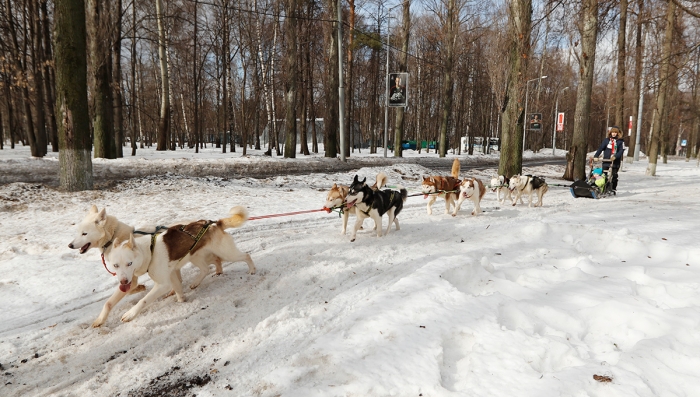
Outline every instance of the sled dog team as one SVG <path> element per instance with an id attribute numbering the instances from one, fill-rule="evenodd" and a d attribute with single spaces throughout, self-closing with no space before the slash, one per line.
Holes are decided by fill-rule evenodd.
<path id="1" fill-rule="evenodd" d="M 237 248 L 233 237 L 224 230 L 242 226 L 248 218 L 247 211 L 241 206 L 232 207 L 228 217 L 216 221 L 202 220 L 166 227 L 154 227 L 147 230 L 136 230 L 93 205 L 86 216 L 77 226 L 77 235 L 68 247 L 83 254 L 94 248 L 101 250 L 104 267 L 117 278 L 118 285 L 92 326 L 99 327 L 105 323 L 112 308 L 128 294 L 144 291 L 146 287 L 138 284 L 138 277 L 147 273 L 154 283 L 153 288 L 120 318 L 124 322 L 131 321 L 150 304 L 166 294 L 175 294 L 178 302 L 184 301 L 180 269 L 187 263 L 191 263 L 200 270 L 190 288 L 195 289 L 209 273 L 211 264 L 215 265 L 217 276 L 223 273 L 222 262 L 245 262 L 251 275 L 257 270 L 251 257 Z M 350 241 L 355 241 L 357 232 L 367 217 L 372 218 L 378 238 L 389 233 L 393 223 L 399 231 L 398 217 L 408 196 L 407 190 L 399 185 L 396 189 L 381 189 L 386 185 L 387 175 L 380 171 L 373 186 L 369 186 L 356 175 L 349 186 L 334 184 L 328 193 L 324 209 L 340 208 L 342 216 L 342 234 L 346 234 L 349 214 L 357 216 Z M 456 215 L 465 199 L 474 204 L 472 215 L 481 213 L 480 203 L 487 190 L 481 180 L 474 178 L 459 180 L 460 162 L 455 158 L 450 176 L 427 176 L 422 178 L 421 190 L 427 202 L 427 213 L 432 215 L 432 206 L 439 197 L 445 199 L 445 215 L 453 206 L 452 217 Z M 509 179 L 503 176 L 493 177 L 490 187 L 502 205 L 508 197 L 514 206 L 526 193 L 531 207 L 534 193 L 538 199 L 534 206 L 542 206 L 542 198 L 549 188 L 543 178 L 527 175 L 515 175 Z M 387 228 L 383 232 L 382 217 L 386 214 L 389 220 Z M 114 273 L 107 268 L 107 263 L 111 264 Z"/>

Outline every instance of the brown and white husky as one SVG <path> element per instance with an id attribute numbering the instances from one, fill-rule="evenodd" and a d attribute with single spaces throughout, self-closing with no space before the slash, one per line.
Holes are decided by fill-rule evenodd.
<path id="1" fill-rule="evenodd" d="M 451 176 L 433 176 L 423 177 L 421 189 L 425 199 L 429 199 L 427 206 L 427 211 L 428 215 L 432 215 L 432 206 L 438 197 L 445 198 L 445 214 L 448 214 L 458 197 L 459 191 L 459 180 L 460 164 L 459 159 L 455 158 L 453 162 Z"/>
<path id="2" fill-rule="evenodd" d="M 459 188 L 460 190 L 458 202 L 451 216 L 455 216 L 461 207 L 462 203 L 466 200 L 471 200 L 474 204 L 474 209 L 471 214 L 476 215 L 482 212 L 480 208 L 480 202 L 485 194 L 486 193 L 486 189 L 482 181 L 476 178 L 467 178 L 460 183 Z"/>
<path id="3" fill-rule="evenodd" d="M 110 311 L 131 289 L 132 281 L 147 272 L 155 284 L 152 290 L 133 307 L 122 316 L 121 320 L 125 322 L 133 320 L 142 310 L 172 289 L 180 302 L 184 301 L 181 283 L 178 272 L 186 263 L 190 262 L 200 269 L 200 273 L 190 288 L 196 288 L 209 272 L 210 259 L 215 256 L 226 262 L 247 262 L 250 274 L 254 274 L 256 270 L 250 255 L 239 250 L 236 246 L 232 236 L 224 230 L 241 226 L 248 218 L 246 210 L 241 205 L 231 209 L 229 217 L 213 221 L 202 220 L 183 225 L 170 226 L 164 233 L 154 235 L 130 236 L 125 240 L 116 239 L 108 256 L 109 262 L 116 273 L 120 286 L 105 304 L 102 311 L 92 326 L 97 328 L 106 321 Z"/>

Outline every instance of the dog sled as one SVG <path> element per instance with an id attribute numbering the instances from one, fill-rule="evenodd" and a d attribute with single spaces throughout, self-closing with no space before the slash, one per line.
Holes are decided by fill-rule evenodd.
<path id="1" fill-rule="evenodd" d="M 578 180 L 570 185 L 570 192 L 574 198 L 586 198 L 599 199 L 611 195 L 615 195 L 612 185 L 612 165 L 606 170 L 603 169 L 603 164 L 613 162 L 609 159 L 595 158 L 589 159 L 589 174 L 585 180 Z"/>

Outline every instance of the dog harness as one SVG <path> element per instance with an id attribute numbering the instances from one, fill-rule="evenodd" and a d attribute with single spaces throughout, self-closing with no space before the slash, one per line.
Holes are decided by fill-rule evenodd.
<path id="1" fill-rule="evenodd" d="M 179 230 L 184 233 L 190 236 L 194 241 L 193 245 L 192 245 L 188 251 L 189 252 L 191 252 L 200 240 L 202 237 L 207 231 L 210 226 L 217 222 L 213 221 L 210 220 L 205 223 L 196 236 L 192 234 L 185 230 L 186 225 L 184 225 L 180 226 Z"/>

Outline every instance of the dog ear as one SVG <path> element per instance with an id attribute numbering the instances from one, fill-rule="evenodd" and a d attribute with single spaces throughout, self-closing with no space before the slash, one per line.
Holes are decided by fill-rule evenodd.
<path id="1" fill-rule="evenodd" d="M 133 249 L 134 245 L 134 237 L 132 233 L 131 235 L 130 233 L 128 242 L 126 243 L 126 247 L 130 249 Z"/>
<path id="2" fill-rule="evenodd" d="M 120 237 L 115 237 L 112 244 L 114 248 L 115 247 L 116 247 L 120 245 L 121 241 L 119 238 Z"/>
<path id="3" fill-rule="evenodd" d="M 97 217 L 96 224 L 100 225 L 104 225 L 106 222 L 107 217 L 106 212 L 106 208 L 103 208 L 97 215 Z"/>
<path id="4" fill-rule="evenodd" d="M 335 182 L 332 187 L 332 189 L 337 189 L 337 185 Z"/>
<path id="5" fill-rule="evenodd" d="M 355 183 L 357 183 L 359 179 L 357 174 L 356 174 L 353 181 Z"/>
<path id="6" fill-rule="evenodd" d="M 90 209 L 89 212 L 89 213 L 93 214 L 98 212 L 98 210 L 97 206 L 93 204 Z"/>
<path id="7" fill-rule="evenodd" d="M 367 177 L 363 178 L 362 183 L 364 184 L 365 183 L 367 178 L 365 178 Z"/>

